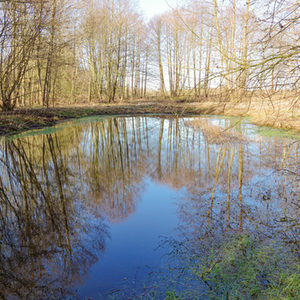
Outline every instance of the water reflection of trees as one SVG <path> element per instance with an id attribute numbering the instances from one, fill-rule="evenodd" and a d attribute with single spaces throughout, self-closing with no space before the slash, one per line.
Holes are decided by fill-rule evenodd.
<path id="1" fill-rule="evenodd" d="M 151 176 L 155 180 L 175 188 L 186 188 L 186 192 L 183 198 L 179 203 L 179 212 L 182 222 L 181 229 L 186 237 L 188 232 L 195 236 L 204 236 L 230 231 L 248 230 L 271 237 L 277 234 L 296 243 L 299 232 L 299 206 L 296 201 L 299 197 L 299 151 L 298 144 L 286 139 L 260 138 L 253 134 L 248 136 L 249 126 L 235 120 L 222 120 L 204 119 L 196 126 L 191 126 L 193 119 L 174 119 L 161 119 L 157 127 L 156 140 L 158 141 L 156 158 L 152 157 L 152 164 L 157 166 Z M 199 122 L 198 118 L 194 119 Z"/>
<path id="2" fill-rule="evenodd" d="M 251 230 L 268 235 L 280 234 L 291 240 L 296 240 L 298 227 L 299 169 L 299 144 L 271 139 L 247 140 L 244 126 L 231 120 L 223 120 L 216 124 L 207 119 L 198 126 L 189 126 L 193 119 L 132 117 L 128 118 L 110 118 L 89 123 L 74 123 L 52 134 L 25 137 L 13 140 L 2 141 L 0 145 L 0 241 L 1 254 L 0 261 L 0 296 L 15 295 L 21 298 L 29 295 L 61 297 L 74 282 L 83 279 L 86 271 L 105 247 L 107 232 L 103 219 L 105 217 L 114 222 L 121 221 L 135 211 L 144 183 L 145 176 L 176 189 L 185 187 L 185 197 L 178 202 L 178 211 L 181 222 L 180 228 L 186 237 L 202 237 L 231 230 Z M 221 140 L 213 137 L 216 126 L 222 129 L 215 134 L 226 132 Z"/>
<path id="3" fill-rule="evenodd" d="M 104 217 L 116 222 L 125 218 L 134 211 L 145 172 L 145 161 L 148 153 L 144 141 L 148 133 L 145 118 L 141 124 L 139 120 L 132 119 L 110 119 L 105 122 L 93 123 L 86 125 L 76 124 L 53 134 L 25 137 L 13 140 L 2 140 L 0 147 L 0 196 L 1 230 L 0 237 L 1 243 L 0 296 L 5 297 L 14 295 L 20 298 L 32 297 L 36 298 L 59 298 L 70 292 L 72 285 L 83 279 L 86 272 L 104 249 L 107 232 Z"/>
<path id="4" fill-rule="evenodd" d="M 218 143 L 217 139 L 206 136 L 209 131 L 211 135 L 213 130 L 206 130 L 210 122 L 206 122 L 206 129 L 202 124 L 191 132 L 187 129 L 181 130 L 181 134 L 177 134 L 177 143 L 181 144 L 181 154 L 177 162 L 173 162 L 173 166 L 180 166 L 180 175 L 182 180 L 187 180 L 187 184 L 181 183 L 188 191 L 179 203 L 179 212 L 182 222 L 181 230 L 187 235 L 201 238 L 211 234 L 221 234 L 228 230 L 235 231 L 246 230 L 272 237 L 279 235 L 291 242 L 298 243 L 299 227 L 299 205 L 297 201 L 299 197 L 299 151 L 298 144 L 287 140 L 267 139 L 253 137 L 247 141 L 244 136 L 235 140 L 237 133 L 233 132 L 228 140 L 224 137 L 222 143 Z M 239 131 L 242 135 L 247 126 L 240 125 L 232 128 L 233 121 L 227 120 L 222 120 L 219 125 L 223 131 Z M 189 168 L 192 169 L 190 181 L 185 175 Z M 164 178 L 168 178 L 168 165 Z"/>
<path id="5" fill-rule="evenodd" d="M 79 204 L 75 202 L 76 194 L 72 189 L 72 174 L 56 136 L 47 135 L 42 138 L 37 145 L 33 144 L 31 139 L 8 141 L 2 143 L 0 155 L 1 174 L 0 181 L 0 245 L 1 249 L 0 264 L 0 294 L 3 298 L 15 296 L 19 298 L 59 298 L 70 292 L 70 285 L 79 280 L 89 267 L 97 258 L 94 253 L 104 248 L 104 239 L 106 235 L 106 228 L 100 219 L 95 226 L 87 221 L 90 216 L 87 209 L 80 209 Z M 94 236 L 92 244 L 88 242 Z"/>
<path id="6" fill-rule="evenodd" d="M 84 164 L 85 181 L 89 189 L 90 196 L 98 206 L 99 204 L 102 210 L 109 219 L 116 222 L 125 218 L 135 210 L 136 204 L 142 185 L 142 180 L 146 172 L 146 166 L 148 165 L 143 163 L 147 160 L 147 146 L 146 139 L 147 133 L 144 129 L 145 125 L 140 119 L 128 118 L 126 119 L 110 119 L 105 122 L 101 122 L 92 124 L 89 129 L 89 135 L 85 137 L 85 146 L 80 149 Z"/>

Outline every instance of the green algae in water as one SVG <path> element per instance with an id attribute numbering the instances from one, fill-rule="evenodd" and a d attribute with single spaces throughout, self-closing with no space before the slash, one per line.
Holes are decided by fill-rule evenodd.
<path id="1" fill-rule="evenodd" d="M 51 127 L 46 127 L 42 129 L 37 129 L 31 130 L 17 134 L 12 136 L 6 137 L 7 140 L 13 140 L 26 137 L 38 135 L 43 135 L 52 134 L 57 132 L 61 130 L 61 127 L 59 126 L 49 126 Z"/>
<path id="2" fill-rule="evenodd" d="M 108 117 L 108 116 L 93 116 L 89 117 L 83 117 L 78 119 L 72 120 L 67 120 L 64 122 L 51 126 L 40 129 L 35 129 L 26 131 L 6 138 L 8 140 L 14 140 L 20 138 L 29 137 L 29 136 L 53 134 L 59 131 L 68 126 L 72 126 L 72 124 L 89 124 L 94 122 L 98 122 Z"/>
<path id="3" fill-rule="evenodd" d="M 265 126 L 261 126 L 263 127 L 256 127 L 256 132 L 260 135 L 265 137 L 274 138 L 283 138 L 298 139 L 300 138 L 300 134 L 293 131 L 292 130 L 278 129 L 273 128 Z"/>

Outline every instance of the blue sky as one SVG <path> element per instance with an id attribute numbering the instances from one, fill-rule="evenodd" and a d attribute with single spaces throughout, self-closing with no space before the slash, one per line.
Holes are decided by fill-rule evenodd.
<path id="1" fill-rule="evenodd" d="M 146 18 L 149 19 L 155 15 L 158 14 L 162 13 L 170 8 L 167 3 L 167 1 L 170 5 L 173 2 L 170 0 L 143 0 L 139 0 L 139 5 Z"/>

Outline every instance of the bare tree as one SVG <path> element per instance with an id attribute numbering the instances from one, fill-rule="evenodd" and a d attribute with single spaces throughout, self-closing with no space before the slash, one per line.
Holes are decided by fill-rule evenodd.
<path id="1" fill-rule="evenodd" d="M 11 0 L 11 1 L 0 2 L 1 25 L 0 42 L 0 90 L 1 100 L 0 105 L 1 109 L 5 111 L 13 109 L 16 105 L 21 96 L 20 93 L 20 87 L 24 78 L 26 71 L 28 71 L 28 64 L 31 57 L 38 37 L 40 33 L 40 25 L 44 22 L 43 7 L 43 1 L 23 1 Z"/>

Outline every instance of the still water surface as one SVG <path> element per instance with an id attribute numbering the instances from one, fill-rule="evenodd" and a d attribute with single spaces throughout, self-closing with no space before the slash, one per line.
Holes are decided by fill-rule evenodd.
<path id="1" fill-rule="evenodd" d="M 149 275 L 164 265 L 169 248 L 160 246 L 165 238 L 198 238 L 208 236 L 221 236 L 227 231 L 238 232 L 244 231 L 276 238 L 297 244 L 299 231 L 299 142 L 290 138 L 266 137 L 258 133 L 255 126 L 245 121 L 213 117 L 173 118 L 151 117 L 112 117 L 108 118 L 93 118 L 72 122 L 42 131 L 36 131 L 11 139 L 0 139 L 0 298 L 57 299 L 67 297 L 102 299 L 108 298 L 125 285 L 132 290 L 140 288 Z"/>

